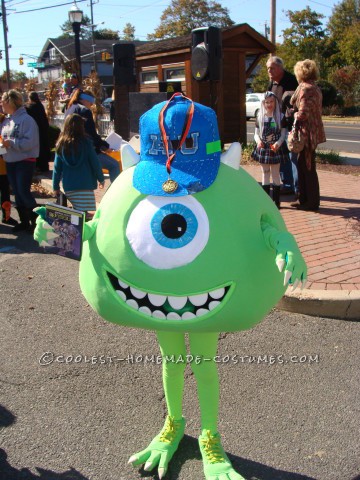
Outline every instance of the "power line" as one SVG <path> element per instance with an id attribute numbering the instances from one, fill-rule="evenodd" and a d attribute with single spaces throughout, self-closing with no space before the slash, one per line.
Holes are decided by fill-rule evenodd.
<path id="1" fill-rule="evenodd" d="M 69 2 L 68 2 L 60 4 L 44 7 L 28 10 L 23 11 L 19 11 L 13 12 L 13 14 L 17 14 L 24 13 L 32 12 L 41 10 L 53 8 L 67 5 L 72 4 L 75 2 L 73 1 Z M 87 1 L 88 0 L 77 0 L 77 3 L 79 3 Z"/>

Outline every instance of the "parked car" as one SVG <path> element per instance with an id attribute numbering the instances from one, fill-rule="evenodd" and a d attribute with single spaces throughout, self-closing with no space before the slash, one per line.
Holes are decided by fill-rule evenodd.
<path id="1" fill-rule="evenodd" d="M 112 101 L 113 103 L 113 99 L 110 97 L 106 98 L 102 103 L 102 105 L 106 110 L 110 111 L 110 105 Z"/>
<path id="2" fill-rule="evenodd" d="M 261 103 L 264 97 L 264 93 L 252 93 L 250 94 L 246 94 L 246 119 L 248 120 L 251 118 L 256 118 L 257 115 L 260 109 Z"/>

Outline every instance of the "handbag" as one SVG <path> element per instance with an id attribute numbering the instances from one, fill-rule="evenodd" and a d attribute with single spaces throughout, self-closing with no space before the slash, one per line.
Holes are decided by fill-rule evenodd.
<path id="1" fill-rule="evenodd" d="M 290 152 L 299 153 L 304 149 L 305 144 L 305 140 L 304 135 L 301 133 L 300 126 L 295 120 L 292 129 L 288 135 L 288 148 Z"/>

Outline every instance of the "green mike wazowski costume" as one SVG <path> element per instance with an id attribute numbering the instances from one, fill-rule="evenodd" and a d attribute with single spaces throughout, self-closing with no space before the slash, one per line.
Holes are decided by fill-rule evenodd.
<path id="1" fill-rule="evenodd" d="M 106 193 L 93 219 L 85 225 L 83 255 L 80 264 L 80 285 L 85 298 L 103 318 L 114 323 L 156 331 L 163 359 L 163 382 L 168 412 L 164 427 L 145 449 L 131 456 L 129 462 L 135 465 L 145 464 L 145 470 L 158 469 L 159 478 L 164 478 L 170 461 L 184 434 L 185 420 L 182 415 L 185 363 L 176 363 L 172 359 L 186 356 L 185 333 L 188 333 L 191 356 L 214 360 L 190 363 L 197 382 L 202 429 L 199 441 L 206 480 L 233 480 L 242 478 L 233 468 L 222 447 L 217 427 L 219 403 L 219 383 L 215 358 L 219 333 L 223 331 L 238 331 L 250 328 L 261 321 L 282 296 L 288 283 L 295 285 L 306 280 L 306 266 L 294 239 L 288 232 L 276 207 L 252 178 L 239 167 L 241 148 L 236 142 L 222 155 L 216 117 L 212 109 L 196 103 L 180 94 L 176 94 L 168 101 L 156 105 L 140 118 L 141 153 L 139 157 L 128 144 L 122 148 L 123 172 Z M 39 242 L 49 230 L 40 217 L 35 237 Z"/>

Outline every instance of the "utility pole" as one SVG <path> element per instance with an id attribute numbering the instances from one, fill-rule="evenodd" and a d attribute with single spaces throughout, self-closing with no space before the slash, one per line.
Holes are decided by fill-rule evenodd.
<path id="1" fill-rule="evenodd" d="M 95 25 L 94 26 L 93 8 L 93 0 L 90 0 L 91 18 L 91 23 L 92 39 L 93 57 L 94 70 L 96 73 L 97 69 L 96 59 L 95 46 L 96 48 L 94 31 Z"/>
<path id="2" fill-rule="evenodd" d="M 9 50 L 7 34 L 7 27 L 6 14 L 5 1 L 1 0 L 2 17 L 3 21 L 4 42 L 5 52 L 6 72 L 6 76 L 7 86 L 9 90 L 11 87 L 10 75 L 9 56 Z"/>
<path id="3" fill-rule="evenodd" d="M 271 0 L 270 17 L 270 41 L 275 44 L 276 40 L 276 0 Z"/>

